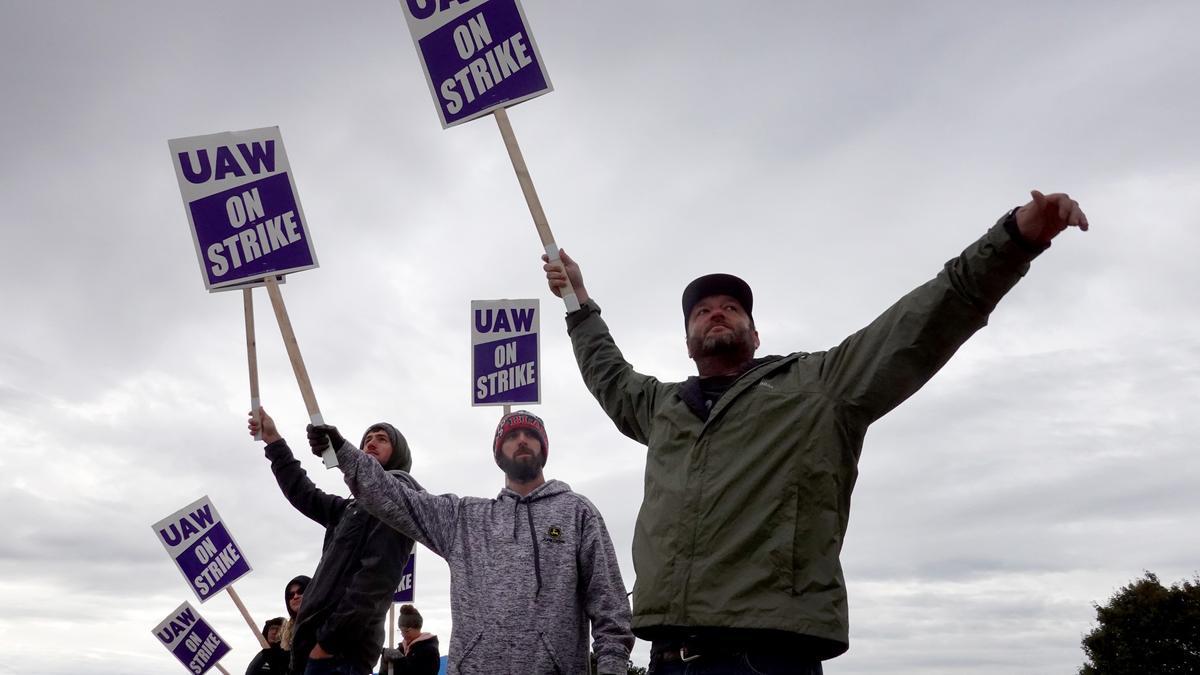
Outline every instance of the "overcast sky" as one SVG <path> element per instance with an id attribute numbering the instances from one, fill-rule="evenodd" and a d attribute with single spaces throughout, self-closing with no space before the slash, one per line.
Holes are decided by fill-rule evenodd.
<path id="1" fill-rule="evenodd" d="M 639 370 L 667 380 L 688 377 L 678 296 L 689 279 L 714 270 L 741 274 L 754 288 L 762 354 L 828 349 L 928 277 L 1034 189 L 1070 192 L 1089 216 L 1091 232 L 1065 232 L 933 382 L 869 431 L 843 556 L 851 603 L 850 652 L 825 665 L 828 674 L 1073 673 L 1097 603 L 1148 569 L 1169 583 L 1198 573 L 1200 351 L 1195 255 L 1200 248 L 1199 7 L 1195 2 L 835 3 L 525 1 L 526 12 L 556 89 L 509 112 L 559 244 L 575 256 L 625 355 Z M 617 433 L 582 385 L 539 263 L 540 246 L 496 127 L 489 117 L 442 131 L 398 2 L 47 2 L 0 0 L 0 293 L 6 326 L 0 334 L 0 509 L 8 526 L 0 542 L 0 673 L 183 673 L 149 631 L 183 600 L 192 601 L 234 648 L 221 664 L 239 674 L 259 647 L 226 596 L 199 605 L 148 526 L 204 494 L 213 499 L 255 570 L 236 585 L 257 622 L 283 613 L 283 582 L 316 566 L 322 533 L 281 498 L 260 447 L 244 433 L 248 391 L 240 294 L 205 292 L 167 147 L 170 138 L 279 125 L 322 266 L 290 277 L 282 290 L 325 418 L 354 439 L 369 422 L 392 420 L 410 439 L 414 472 L 430 491 L 493 496 L 503 481 L 489 454 L 498 408 L 470 408 L 469 301 L 473 298 L 541 298 L 543 416 L 555 450 L 546 471 L 592 499 L 603 512 L 632 588 L 631 535 L 641 495 L 645 449 Z M 287 437 L 302 447 L 306 413 L 264 293 L 256 292 L 262 398 Z M 417 603 L 444 646 L 450 642 L 447 567 L 427 551 L 418 554 Z M 321 488 L 346 495 L 340 476 L 306 454 L 302 460 Z"/>

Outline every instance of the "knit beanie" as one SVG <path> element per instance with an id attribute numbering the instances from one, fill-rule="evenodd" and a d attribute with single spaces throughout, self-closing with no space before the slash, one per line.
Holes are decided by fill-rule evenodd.
<path id="1" fill-rule="evenodd" d="M 517 410 L 503 417 L 497 427 L 494 439 L 493 451 L 494 457 L 498 457 L 504 437 L 513 430 L 520 429 L 526 429 L 535 433 L 541 440 L 543 456 L 548 459 L 548 440 L 543 421 L 538 417 L 524 410 Z"/>
<path id="2" fill-rule="evenodd" d="M 408 472 L 411 468 L 411 454 L 406 439 L 394 426 L 386 422 L 379 422 L 368 427 L 360 441 L 359 448 L 363 450 L 368 435 L 373 432 L 382 431 L 386 433 L 393 448 L 393 452 L 387 463 L 382 466 L 387 470 L 402 470 Z"/>
<path id="3" fill-rule="evenodd" d="M 416 608 L 410 604 L 405 604 L 400 607 L 398 623 L 400 628 L 410 628 L 421 629 L 423 624 L 423 618 Z"/>

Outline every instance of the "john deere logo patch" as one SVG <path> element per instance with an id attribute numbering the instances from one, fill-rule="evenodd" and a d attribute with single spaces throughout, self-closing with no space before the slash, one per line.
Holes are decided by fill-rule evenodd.
<path id="1" fill-rule="evenodd" d="M 550 526 L 547 533 L 552 539 L 560 539 L 562 536 L 562 532 L 560 528 L 555 526 Z"/>

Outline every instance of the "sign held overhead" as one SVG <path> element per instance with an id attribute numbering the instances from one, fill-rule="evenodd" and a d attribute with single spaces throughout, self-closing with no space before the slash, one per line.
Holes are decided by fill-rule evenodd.
<path id="1" fill-rule="evenodd" d="M 278 128 L 267 128 L 174 139 L 168 142 L 206 288 L 213 291 L 246 286 L 267 276 L 276 276 L 317 267 L 316 255 Z"/>
<path id="2" fill-rule="evenodd" d="M 410 555 L 404 567 L 399 585 L 393 595 L 393 603 L 410 603 L 414 601 L 415 595 L 415 549 Z"/>
<path id="3" fill-rule="evenodd" d="M 518 0 L 400 0 L 443 127 L 447 128 L 548 92 L 553 88 Z"/>
<path id="4" fill-rule="evenodd" d="M 153 525 L 152 528 L 200 601 L 204 602 L 242 576 L 250 572 L 251 568 L 209 499 L 205 496 Z"/>
<path id="5" fill-rule="evenodd" d="M 533 300 L 514 300 L 472 301 L 472 406 L 528 404 L 540 403 L 539 328 L 539 301 Z"/>

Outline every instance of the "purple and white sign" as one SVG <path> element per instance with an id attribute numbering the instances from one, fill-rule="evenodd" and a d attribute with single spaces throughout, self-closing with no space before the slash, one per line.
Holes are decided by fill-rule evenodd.
<path id="1" fill-rule="evenodd" d="M 227 643 L 220 637 L 188 602 L 184 602 L 153 629 L 154 636 L 194 675 L 202 675 L 215 665 L 230 649 Z"/>
<path id="2" fill-rule="evenodd" d="M 210 500 L 205 496 L 155 524 L 152 528 L 200 601 L 205 601 L 240 577 L 250 572 L 251 568 Z"/>
<path id="3" fill-rule="evenodd" d="M 410 603 L 414 601 L 415 597 L 415 549 L 410 556 L 404 568 L 400 582 L 393 598 L 393 603 Z"/>
<path id="4" fill-rule="evenodd" d="M 443 127 L 447 128 L 548 92 L 553 88 L 519 2 L 515 0 L 400 0 Z"/>
<path id="5" fill-rule="evenodd" d="M 280 275 L 318 267 L 316 255 L 278 127 L 174 139 L 168 142 L 206 288 L 213 291 L 244 287 L 271 275 Z"/>
<path id="6" fill-rule="evenodd" d="M 472 301 L 472 405 L 477 406 L 540 403 L 539 324 L 539 301 L 534 300 L 519 300 Z"/>

